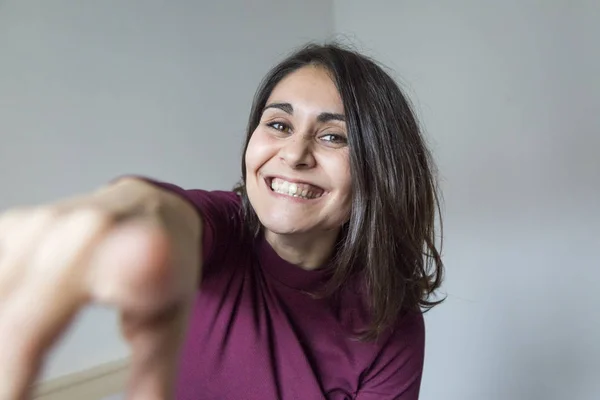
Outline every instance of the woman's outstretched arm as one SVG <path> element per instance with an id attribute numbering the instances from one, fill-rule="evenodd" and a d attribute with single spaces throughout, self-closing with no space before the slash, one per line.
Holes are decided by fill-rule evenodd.
<path id="1" fill-rule="evenodd" d="M 185 328 L 189 306 L 200 279 L 202 222 L 199 213 L 181 197 L 139 179 L 123 178 L 93 192 L 48 205 L 7 210 L 0 214 L 0 348 L 0 400 L 26 399 L 47 352 L 85 305 L 94 302 L 114 306 L 121 314 L 123 334 L 132 347 L 132 368 L 130 394 L 137 399 L 170 398 L 178 352 Z"/>

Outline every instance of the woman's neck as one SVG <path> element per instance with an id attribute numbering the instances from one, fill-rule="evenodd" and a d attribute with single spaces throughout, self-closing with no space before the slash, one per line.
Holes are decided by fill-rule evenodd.
<path id="1" fill-rule="evenodd" d="M 265 230 L 265 236 L 267 241 L 278 255 L 284 260 L 301 268 L 307 270 L 315 270 L 327 263 L 332 256 L 335 246 L 339 231 L 330 231 L 317 233 L 289 234 L 284 235 Z"/>

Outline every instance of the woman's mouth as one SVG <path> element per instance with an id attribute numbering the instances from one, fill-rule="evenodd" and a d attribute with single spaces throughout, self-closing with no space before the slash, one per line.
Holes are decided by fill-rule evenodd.
<path id="1" fill-rule="evenodd" d="M 266 181 L 273 192 L 274 192 L 292 197 L 296 197 L 306 199 L 315 199 L 320 197 L 324 194 L 324 190 L 316 186 L 305 183 L 289 182 L 280 178 L 271 178 Z"/>

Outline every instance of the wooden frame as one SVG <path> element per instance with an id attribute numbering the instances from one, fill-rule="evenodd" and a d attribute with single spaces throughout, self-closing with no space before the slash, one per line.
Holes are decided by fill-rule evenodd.
<path id="1" fill-rule="evenodd" d="M 129 361 L 125 359 L 104 364 L 84 371 L 71 374 L 37 384 L 34 390 L 33 400 L 102 400 L 112 395 L 120 393 L 124 390 L 127 378 Z"/>

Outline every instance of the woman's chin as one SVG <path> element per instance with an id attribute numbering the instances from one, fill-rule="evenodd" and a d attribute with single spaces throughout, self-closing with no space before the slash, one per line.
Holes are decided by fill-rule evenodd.
<path id="1" fill-rule="evenodd" d="M 307 231 L 297 226 L 292 226 L 277 224 L 273 225 L 264 225 L 265 229 L 272 234 L 279 235 L 296 235 L 300 234 L 307 233 Z"/>
<path id="2" fill-rule="evenodd" d="M 290 235 L 307 233 L 311 232 L 311 228 L 306 225 L 306 220 L 303 221 L 295 219 L 269 218 L 261 221 L 265 229 L 271 233 L 279 235 Z"/>

